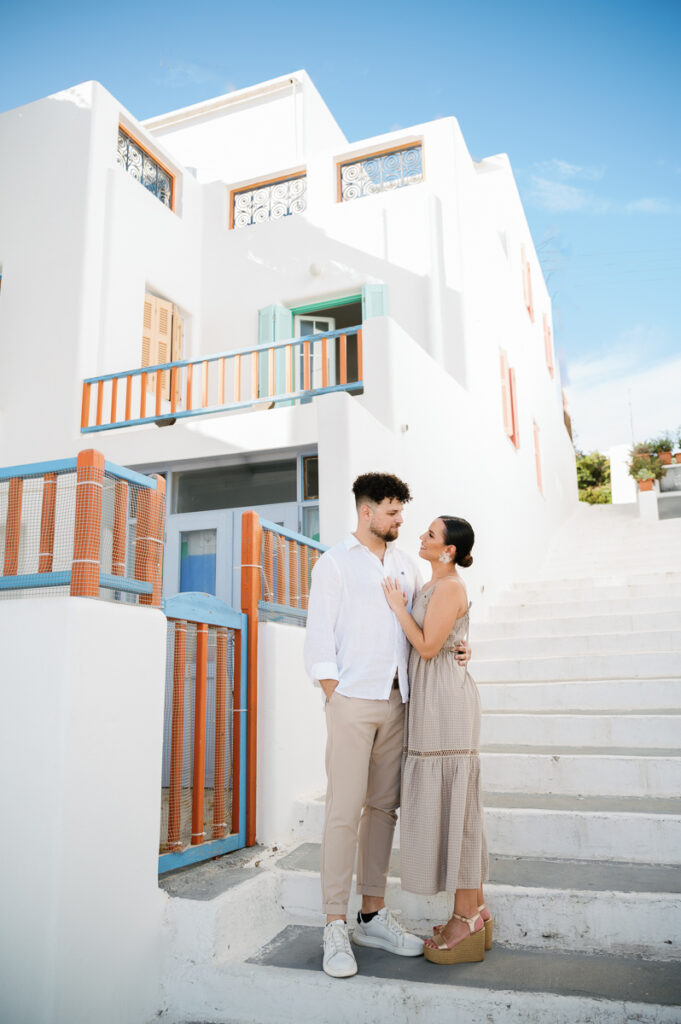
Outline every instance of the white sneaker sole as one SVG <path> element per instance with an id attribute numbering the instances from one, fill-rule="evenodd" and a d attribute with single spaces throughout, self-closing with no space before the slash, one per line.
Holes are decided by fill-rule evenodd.
<path id="1" fill-rule="evenodd" d="M 356 962 L 353 969 L 342 971 L 335 971 L 329 966 L 322 964 L 324 973 L 333 978 L 338 979 L 351 977 L 357 974 L 358 969 Z"/>
<path id="2" fill-rule="evenodd" d="M 408 957 L 423 956 L 423 947 L 419 950 L 411 950 L 395 946 L 388 941 L 377 937 L 358 935 L 354 930 L 350 940 L 355 944 L 363 947 L 378 948 L 396 955 Z"/>

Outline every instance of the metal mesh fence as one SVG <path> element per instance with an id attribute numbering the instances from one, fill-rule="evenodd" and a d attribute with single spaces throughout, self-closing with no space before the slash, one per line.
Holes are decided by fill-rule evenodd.
<path id="1" fill-rule="evenodd" d="M 164 509 L 164 489 L 122 478 L 108 469 L 99 453 L 85 453 L 99 457 L 69 470 L 43 471 L 9 477 L 6 471 L 0 479 L 0 599 L 73 594 L 136 604 L 152 604 L 152 596 L 160 587 Z"/>
<path id="2" fill-rule="evenodd" d="M 262 601 L 273 608 L 263 610 L 265 617 L 271 617 L 275 613 L 280 617 L 286 618 L 287 610 L 292 613 L 292 619 L 297 620 L 307 612 L 312 569 L 322 552 L 319 548 L 285 535 L 263 525 L 261 546 L 262 586 Z"/>
<path id="3" fill-rule="evenodd" d="M 223 838 L 238 830 L 236 818 L 237 798 L 233 797 L 234 767 L 233 723 L 234 716 L 235 638 L 234 630 L 169 619 L 167 644 L 160 833 L 160 853 L 177 852 L 192 844 Z M 205 675 L 202 667 L 199 630 L 205 630 Z"/>

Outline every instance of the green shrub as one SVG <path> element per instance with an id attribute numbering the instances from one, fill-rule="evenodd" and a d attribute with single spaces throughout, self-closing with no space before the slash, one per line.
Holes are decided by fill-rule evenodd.
<path id="1" fill-rule="evenodd" d="M 579 489 L 579 500 L 585 502 L 592 504 L 609 504 L 613 501 L 610 484 L 592 487 Z"/>

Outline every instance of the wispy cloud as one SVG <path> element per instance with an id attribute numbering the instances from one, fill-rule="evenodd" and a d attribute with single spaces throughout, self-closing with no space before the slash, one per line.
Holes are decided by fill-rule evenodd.
<path id="1" fill-rule="evenodd" d="M 611 346 L 598 353 L 568 363 L 566 392 L 579 446 L 587 450 L 598 449 L 602 451 L 615 444 L 630 443 L 631 431 L 629 404 L 630 400 L 636 438 L 640 439 L 675 428 L 679 422 L 678 390 L 676 383 L 681 372 L 681 357 L 674 356 L 650 365 L 650 354 L 659 346 L 660 338 L 657 332 L 643 325 L 638 325 L 623 333 Z"/>
<path id="2" fill-rule="evenodd" d="M 609 201 L 601 199 L 582 187 L 544 177 L 532 175 L 531 182 L 530 200 L 536 205 L 553 212 L 578 211 L 597 213 L 603 213 L 611 207 Z"/>
<path id="3" fill-rule="evenodd" d="M 647 197 L 626 203 L 626 212 L 631 213 L 666 214 L 670 214 L 680 212 L 681 208 L 678 204 L 674 204 L 665 199 Z"/>
<path id="4" fill-rule="evenodd" d="M 552 159 L 535 164 L 535 168 L 538 173 L 544 175 L 557 176 L 561 178 L 578 178 L 584 180 L 599 180 L 605 175 L 605 167 L 592 167 L 574 164 L 558 158 L 552 158 Z"/>
<path id="5" fill-rule="evenodd" d="M 188 85 L 209 85 L 217 92 L 222 93 L 233 91 L 235 87 L 234 83 L 226 79 L 223 69 L 186 61 L 160 61 L 161 75 L 156 79 L 157 83 L 170 87 L 180 87 Z"/>

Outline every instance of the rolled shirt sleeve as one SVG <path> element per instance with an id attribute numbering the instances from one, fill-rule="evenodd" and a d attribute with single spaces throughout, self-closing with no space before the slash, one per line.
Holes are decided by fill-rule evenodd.
<path id="1" fill-rule="evenodd" d="M 332 557 L 327 553 L 319 559 L 312 570 L 304 651 L 305 669 L 317 686 L 321 679 L 330 679 L 339 680 L 339 674 L 335 630 L 342 594 L 342 580 L 340 572 Z"/>

